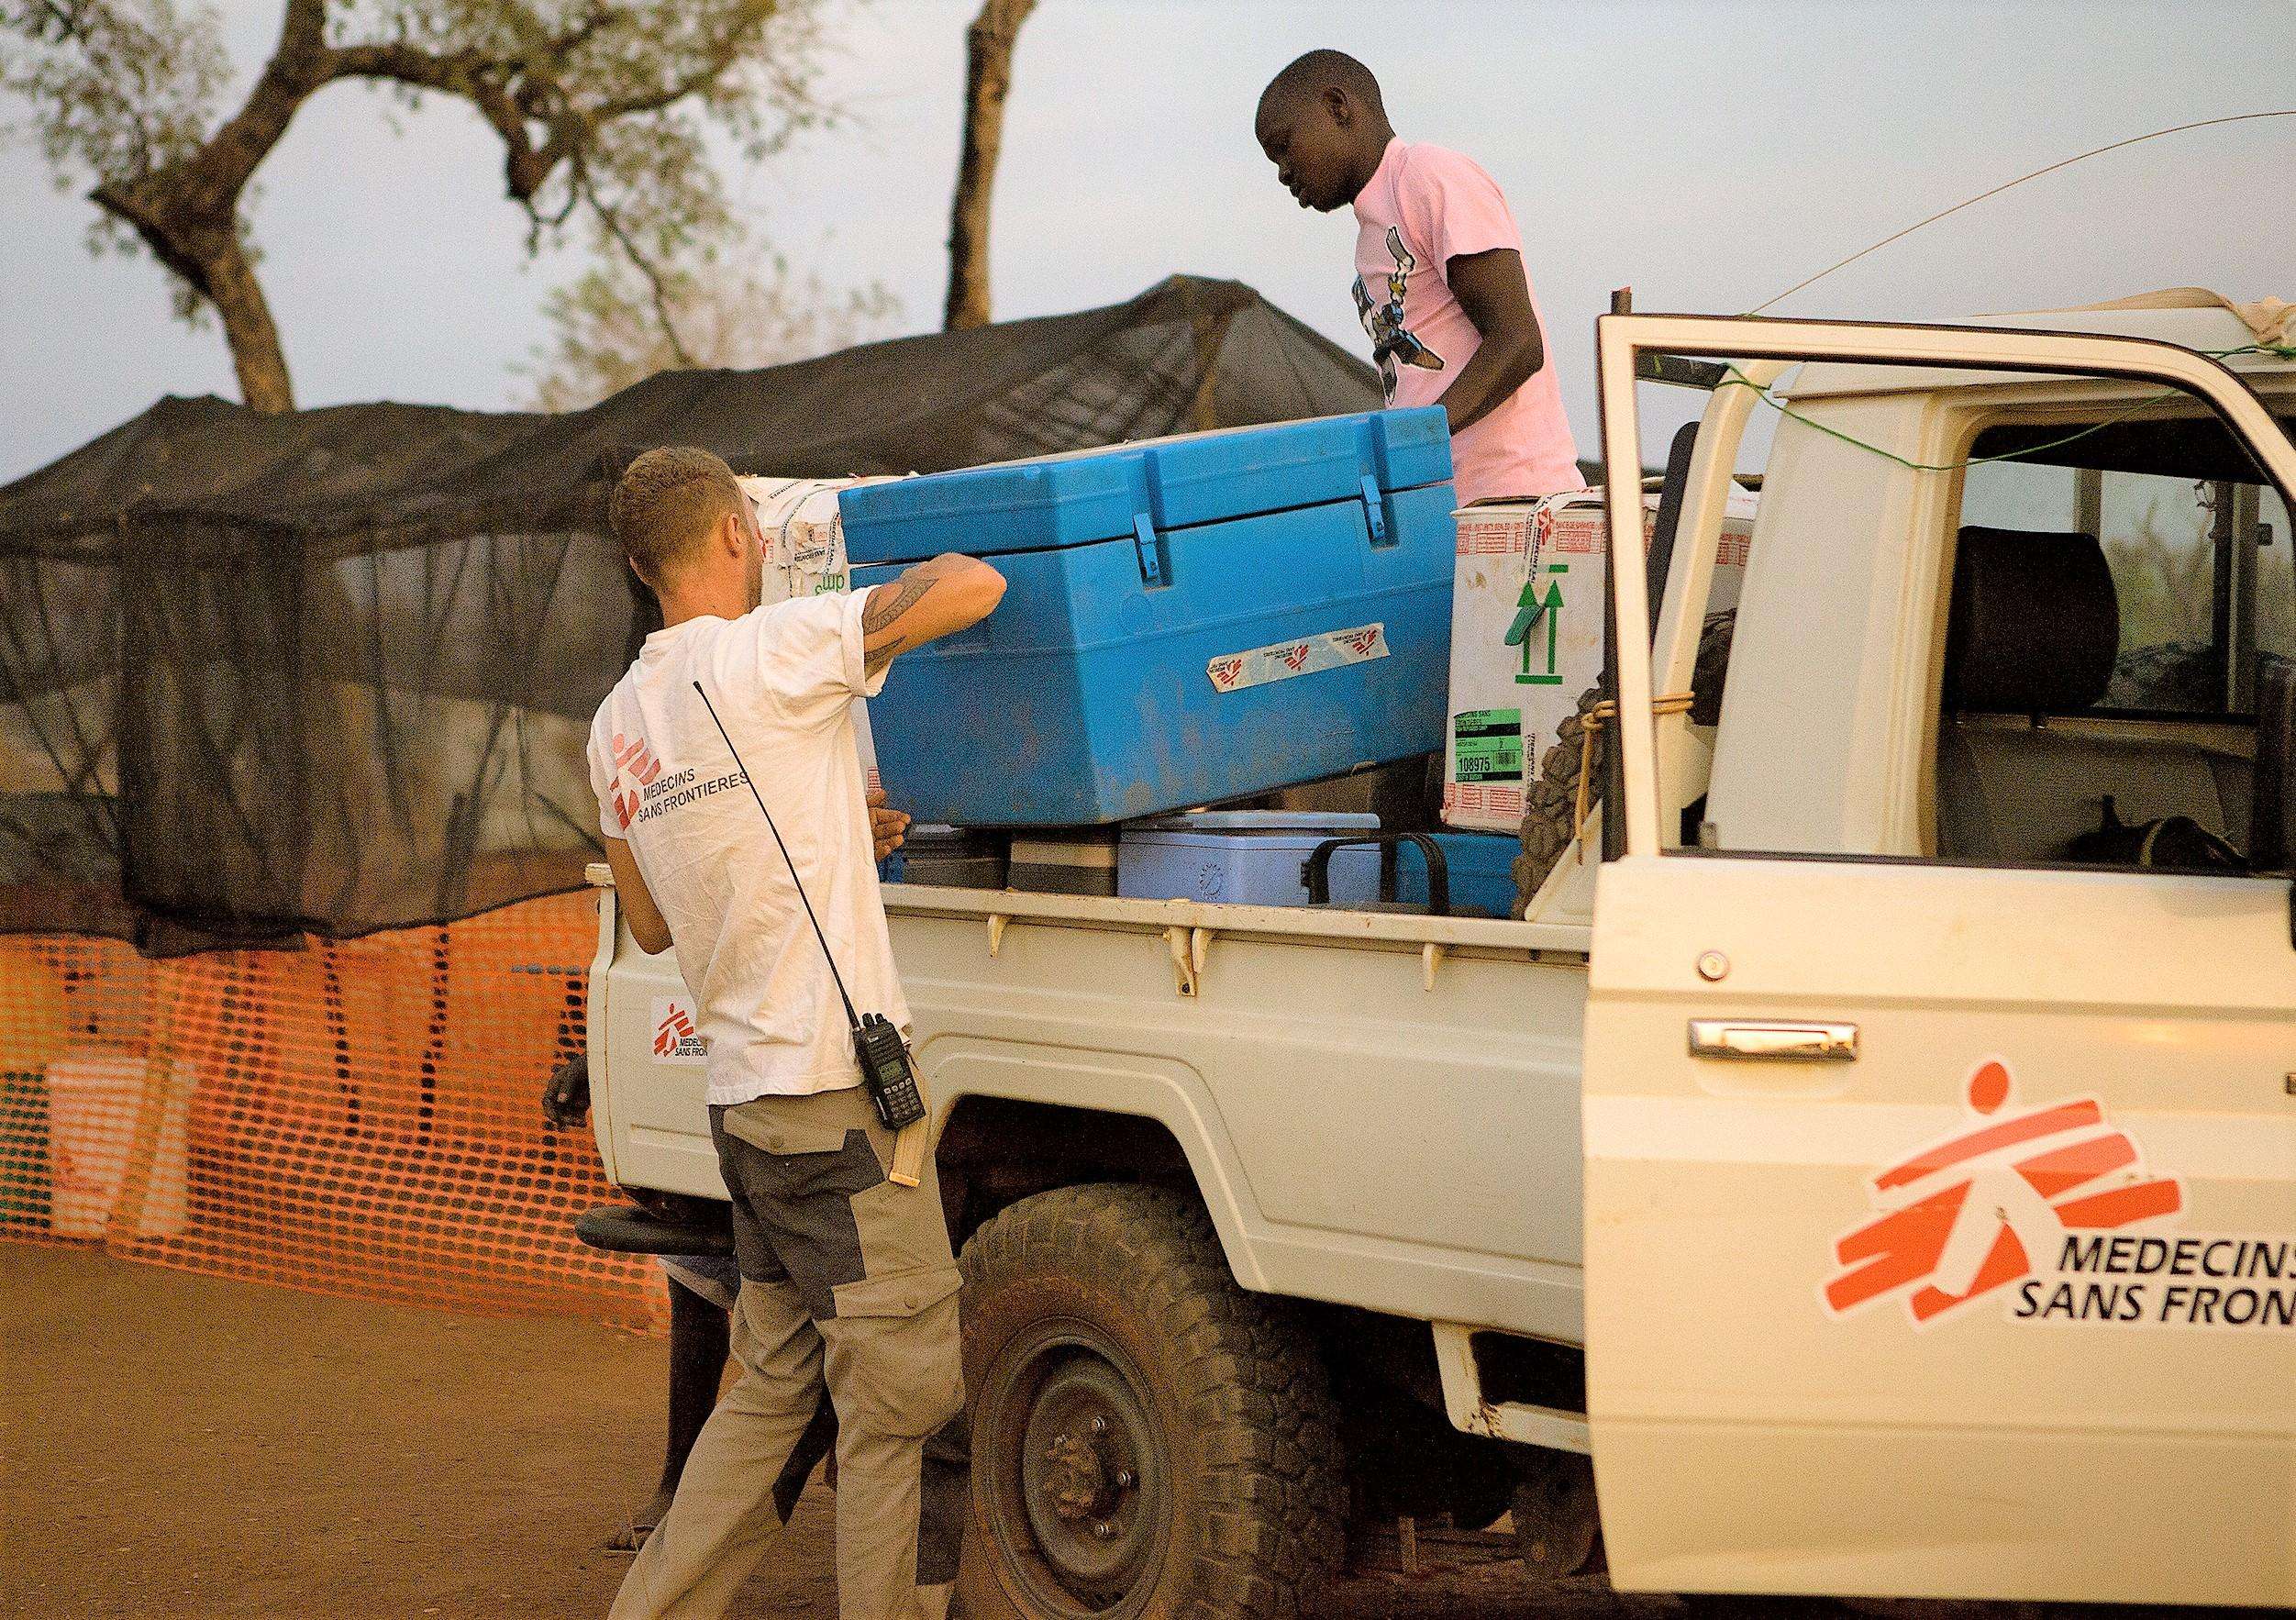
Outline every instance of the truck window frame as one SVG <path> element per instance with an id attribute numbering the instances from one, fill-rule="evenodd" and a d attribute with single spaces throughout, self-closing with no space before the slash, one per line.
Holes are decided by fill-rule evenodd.
<path id="1" fill-rule="evenodd" d="M 1619 566 L 1642 545 L 1638 527 L 1621 521 L 1624 501 L 1639 516 L 1640 453 L 1636 372 L 1646 354 L 1723 361 L 1869 364 L 1906 371 L 1986 372 L 2034 378 L 2088 378 L 2176 390 L 2218 418 L 2257 465 L 2262 481 L 2296 512 L 2296 444 L 2253 385 L 2219 359 L 2157 338 L 2026 328 L 1667 315 L 1610 316 L 1598 318 L 1599 394 L 1610 514 L 1611 696 L 1621 716 L 1611 783 L 1626 814 L 1614 817 L 1617 855 L 1936 863 L 1935 773 L 1947 601 L 1951 588 L 1950 535 L 1930 537 L 1943 550 L 1927 670 L 1916 809 L 1924 849 L 1921 854 L 1870 854 L 1850 851 L 1710 850 L 1666 842 L 1660 832 L 1651 682 L 1656 616 L 1645 568 Z M 1959 422 L 1951 460 L 1959 460 L 1994 416 L 1972 410 Z M 1958 518 L 1966 472 L 1956 469 L 1938 508 L 1942 520 Z M 2068 863 L 1955 859 L 1953 866 L 2030 869 Z"/>

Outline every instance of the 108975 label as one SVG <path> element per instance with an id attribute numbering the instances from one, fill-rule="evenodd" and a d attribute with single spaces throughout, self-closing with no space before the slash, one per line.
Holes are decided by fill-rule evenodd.
<path id="1" fill-rule="evenodd" d="M 1462 711 L 1453 718 L 1455 780 L 1463 783 L 1500 781 L 1519 782 L 1523 777 L 1525 755 L 1521 711 L 1517 708 Z"/>

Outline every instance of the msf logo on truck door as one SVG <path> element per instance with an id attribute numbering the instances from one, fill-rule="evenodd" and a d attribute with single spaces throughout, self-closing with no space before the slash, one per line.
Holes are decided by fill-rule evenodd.
<path id="1" fill-rule="evenodd" d="M 2023 1110 L 2010 1106 L 2013 1083 L 2005 1064 L 1989 1060 L 1965 1082 L 1972 1126 L 1874 1175 L 1869 1193 L 1881 1212 L 1840 1237 L 1833 1247 L 1839 1269 L 1822 1289 L 1825 1306 L 1836 1317 L 1891 1297 L 1901 1299 L 1913 1326 L 1927 1326 L 2041 1272 L 2060 1271 L 2086 1252 L 2081 1235 L 2113 1232 L 2176 1215 L 2184 1207 L 2179 1182 L 2146 1174 L 2135 1141 L 2109 1124 L 2098 1101 L 2083 1098 Z M 2035 1290 L 2028 1285 L 2016 1297 L 2030 1303 Z"/>
<path id="2" fill-rule="evenodd" d="M 706 1063 L 709 1049 L 707 1041 L 697 1030 L 689 1004 L 681 997 L 658 997 L 652 1003 L 653 1033 L 652 1049 L 656 1061 L 698 1065 Z"/>

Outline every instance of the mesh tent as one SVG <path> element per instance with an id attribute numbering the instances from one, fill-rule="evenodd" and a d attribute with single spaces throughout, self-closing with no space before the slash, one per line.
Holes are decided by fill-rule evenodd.
<path id="1" fill-rule="evenodd" d="M 597 848 L 582 745 L 593 709 L 623 669 L 646 614 L 603 520 L 605 493 L 629 458 L 660 443 L 702 444 L 746 472 L 802 476 L 934 471 L 1178 432 L 1377 407 L 1371 370 L 1237 283 L 1172 277 L 1129 302 L 1086 312 L 882 342 L 767 371 L 664 372 L 581 413 L 542 416 L 377 404 L 264 416 L 216 399 L 172 399 L 0 492 L 0 931 L 78 931 L 133 939 L 150 954 L 442 922 L 574 885 Z"/>

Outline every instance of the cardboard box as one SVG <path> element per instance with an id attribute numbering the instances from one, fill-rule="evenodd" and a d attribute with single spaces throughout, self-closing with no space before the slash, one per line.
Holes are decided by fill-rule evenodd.
<path id="1" fill-rule="evenodd" d="M 1602 674 L 1607 580 L 1607 506 L 1603 492 L 1587 490 L 1525 503 L 1493 503 L 1456 512 L 1457 536 L 1442 818 L 1449 826 L 1470 830 L 1517 832 L 1525 812 L 1525 793 L 1559 727 Z M 1756 505 L 1751 494 L 1732 492 L 1720 539 L 1709 613 L 1735 606 L 1743 579 Z M 1646 545 L 1655 527 L 1658 496 L 1645 495 L 1644 531 Z"/>
<path id="2" fill-rule="evenodd" d="M 843 490 L 895 481 L 888 478 L 789 479 L 745 475 L 737 481 L 749 499 L 764 542 L 766 569 L 764 600 L 768 605 L 799 596 L 841 592 L 848 588 L 848 566 L 838 498 Z"/>
<path id="3" fill-rule="evenodd" d="M 751 503 L 764 545 L 763 604 L 771 605 L 802 596 L 844 592 L 849 588 L 849 571 L 838 503 L 839 492 L 865 484 L 890 482 L 889 478 L 790 479 L 743 475 L 736 480 Z M 871 790 L 881 786 L 866 701 L 857 700 L 853 707 L 857 746 Z"/>

